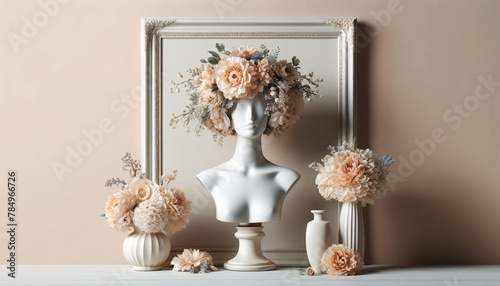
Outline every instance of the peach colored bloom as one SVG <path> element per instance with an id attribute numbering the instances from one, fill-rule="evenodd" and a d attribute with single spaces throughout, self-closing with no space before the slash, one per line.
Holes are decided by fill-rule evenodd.
<path id="1" fill-rule="evenodd" d="M 159 200 L 165 203 L 168 214 L 168 222 L 164 229 L 167 232 L 172 234 L 186 227 L 186 226 L 189 221 L 189 217 L 191 214 L 191 202 L 188 200 L 183 192 L 176 188 L 161 188 L 159 195 Z"/>
<path id="2" fill-rule="evenodd" d="M 358 149 L 350 145 L 342 145 L 338 149 L 332 148 L 331 155 L 326 155 L 322 160 L 323 165 L 318 163 L 311 164 L 310 167 L 318 171 L 316 182 L 320 194 L 327 200 L 335 199 L 341 202 L 360 202 L 364 207 L 367 204 L 373 204 L 376 200 L 386 196 L 387 192 L 386 181 L 386 177 L 380 162 L 375 156 L 372 151 L 368 149 L 364 150 Z"/>
<path id="3" fill-rule="evenodd" d="M 107 219 L 108 225 L 116 230 L 124 232 L 132 228 L 133 222 L 133 218 L 132 220 L 133 215 L 133 211 L 129 211 L 125 213 L 120 217 L 116 219 Z"/>
<path id="4" fill-rule="evenodd" d="M 244 58 L 249 58 L 254 54 L 258 52 L 258 49 L 255 48 L 251 46 L 240 46 L 236 48 L 233 48 L 233 50 L 231 54 L 234 56 Z"/>
<path id="5" fill-rule="evenodd" d="M 105 212 L 108 224 L 112 227 L 118 230 L 125 230 L 132 223 L 132 219 L 129 213 L 133 208 L 136 204 L 133 194 L 127 189 L 121 190 L 110 195 L 106 204 Z"/>
<path id="6" fill-rule="evenodd" d="M 340 276 L 353 275 L 361 273 L 364 264 L 361 257 L 359 253 L 342 245 L 332 245 L 324 252 L 321 261 L 321 270 L 329 275 Z"/>
<path id="7" fill-rule="evenodd" d="M 267 59 L 262 59 L 257 65 L 257 71 L 259 78 L 259 89 L 258 87 L 259 92 L 262 92 L 265 86 L 267 86 L 272 82 L 274 73 L 272 67 L 269 63 Z"/>
<path id="8" fill-rule="evenodd" d="M 183 253 L 178 255 L 171 260 L 171 265 L 174 265 L 172 271 L 179 271 L 183 272 L 186 271 L 190 271 L 194 267 L 199 267 L 204 260 L 206 260 L 209 267 L 214 265 L 211 255 L 206 252 L 201 251 L 197 249 L 184 249 Z"/>
<path id="9" fill-rule="evenodd" d="M 158 185 L 147 179 L 133 178 L 132 179 L 128 185 L 128 189 L 133 193 L 136 201 L 138 202 L 150 199 L 153 195 L 155 191 L 158 187 Z"/>
<path id="10" fill-rule="evenodd" d="M 228 99 L 239 98 L 254 98 L 258 91 L 259 86 L 258 82 L 259 78 L 255 64 L 242 58 L 233 56 L 227 56 L 219 62 L 215 71 L 216 83 L 219 89 L 224 95 L 224 97 Z"/>
<path id="11" fill-rule="evenodd" d="M 201 74 L 194 78 L 194 86 L 198 86 L 198 90 L 200 94 L 201 95 L 208 94 L 212 93 L 212 87 L 215 83 L 215 78 L 214 71 L 211 65 L 205 65 L 207 66 L 202 65 L 203 70 Z"/>

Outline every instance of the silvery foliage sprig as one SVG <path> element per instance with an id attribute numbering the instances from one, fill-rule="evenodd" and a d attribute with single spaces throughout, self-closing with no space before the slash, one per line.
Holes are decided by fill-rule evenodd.
<path id="1" fill-rule="evenodd" d="M 209 265 L 207 260 L 203 260 L 200 266 L 194 267 L 191 268 L 190 273 L 194 274 L 207 273 L 211 272 L 216 268 Z"/>
<path id="2" fill-rule="evenodd" d="M 383 169 L 384 175 L 386 178 L 390 173 L 390 166 L 392 166 L 395 162 L 395 161 L 390 154 L 387 154 L 379 159 Z"/>
<path id="3" fill-rule="evenodd" d="M 143 179 L 145 175 L 146 174 L 142 173 L 142 168 L 141 164 L 139 160 L 134 160 L 131 156 L 131 154 L 127 152 L 123 158 L 121 159 L 124 165 L 123 164 L 123 169 L 124 171 L 128 171 L 131 177 L 134 177 Z M 127 184 L 125 180 L 117 177 L 118 178 L 112 178 L 106 181 L 105 186 L 106 187 L 111 187 L 115 185 L 123 190 L 126 186 Z"/>

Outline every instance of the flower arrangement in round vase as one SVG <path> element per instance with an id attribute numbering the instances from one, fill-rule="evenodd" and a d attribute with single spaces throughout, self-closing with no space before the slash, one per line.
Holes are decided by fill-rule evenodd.
<path id="1" fill-rule="evenodd" d="M 373 151 L 369 149 L 360 149 L 349 143 L 344 143 L 337 147 L 329 147 L 331 152 L 322 159 L 322 163 L 313 163 L 309 166 L 318 172 L 315 182 L 321 195 L 327 200 L 336 200 L 343 203 L 341 209 L 339 221 L 339 234 L 340 242 L 347 247 L 360 253 L 362 258 L 364 254 L 364 230 L 362 210 L 367 204 L 371 204 L 387 195 L 386 179 L 390 172 L 389 168 L 395 162 L 390 155 L 386 155 L 378 159 Z"/>
<path id="2" fill-rule="evenodd" d="M 124 165 L 123 169 L 129 172 L 131 177 L 128 181 L 118 178 L 113 178 L 107 181 L 105 186 L 110 187 L 114 186 L 121 187 L 120 190 L 110 195 L 106 204 L 105 216 L 110 227 L 123 232 L 133 229 L 124 241 L 123 247 L 124 255 L 128 262 L 132 264 L 134 270 L 144 271 L 151 270 L 160 270 L 170 254 L 171 244 L 165 233 L 171 234 L 183 229 L 188 224 L 191 211 L 191 203 L 182 191 L 174 187 L 169 186 L 171 181 L 175 180 L 177 173 L 175 169 L 172 174 L 164 175 L 160 184 L 155 183 L 145 177 L 141 170 L 141 165 L 139 161 L 132 159 L 131 154 L 127 153 L 122 159 Z"/>

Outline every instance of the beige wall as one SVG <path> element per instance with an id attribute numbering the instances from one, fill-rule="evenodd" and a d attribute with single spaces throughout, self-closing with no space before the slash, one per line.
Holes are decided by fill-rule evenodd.
<path id="1" fill-rule="evenodd" d="M 392 1 L 163 1 L 69 1 L 44 20 L 38 1 L 1 0 L 0 5 L 1 121 L 0 162 L 3 179 L 7 170 L 14 168 L 19 172 L 17 221 L 18 220 L 19 263 L 125 263 L 120 247 L 124 236 L 109 229 L 99 214 L 110 191 L 102 186 L 107 177 L 116 176 L 120 169 L 119 158 L 127 151 L 140 156 L 140 107 L 133 98 L 128 113 L 118 117 L 110 107 L 132 96 L 140 82 L 140 16 L 223 16 L 230 17 L 253 16 L 315 16 L 319 17 L 358 16 L 362 33 L 373 36 L 361 38 L 358 56 L 359 144 L 364 147 L 370 146 L 380 154 L 390 152 L 398 159 L 393 178 L 396 191 L 387 198 L 366 210 L 367 230 L 367 261 L 372 263 L 422 264 L 451 263 L 500 263 L 500 192 L 496 180 L 499 172 L 500 150 L 498 129 L 500 84 L 480 87 L 482 80 L 491 77 L 494 82 L 500 82 L 500 61 L 497 53 L 500 43 L 500 1 L 404 1 L 392 7 Z M 97 144 L 59 180 L 52 167 L 53 162 L 63 163 L 69 148 L 75 149 L 85 138 L 84 132 L 100 128 L 107 132 Z M 6 258 L 5 211 L 6 191 L 0 193 L 0 256 Z M 39 15 L 37 31 L 24 31 L 27 38 L 16 46 L 11 44 L 12 33 L 23 36 L 24 17 L 33 23 L 33 16 Z M 418 150 L 415 140 L 436 146 L 426 154 Z M 215 6 L 233 2 L 225 11 L 217 11 Z M 433 133 L 445 133 L 435 137 L 439 143 L 429 143 Z M 469 109 L 459 114 L 458 104 L 465 104 Z M 476 99 L 489 92 L 489 98 Z"/>

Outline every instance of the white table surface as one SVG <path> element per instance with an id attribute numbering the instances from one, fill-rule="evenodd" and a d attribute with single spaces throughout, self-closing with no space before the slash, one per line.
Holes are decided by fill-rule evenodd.
<path id="1" fill-rule="evenodd" d="M 379 285 L 388 286 L 393 285 L 404 286 L 408 285 L 473 286 L 485 285 L 500 286 L 500 266 L 405 266 L 390 266 L 372 265 L 366 266 L 362 275 L 345 277 L 338 277 L 323 275 L 308 276 L 299 274 L 298 268 L 280 268 L 276 270 L 263 272 L 236 272 L 223 269 L 212 273 L 203 274 L 178 273 L 167 270 L 144 272 L 133 271 L 130 265 L 17 265 L 16 279 L 8 278 L 5 265 L 2 265 L 0 285 L 122 285 L 126 286 L 137 285 L 197 285 L 201 286 L 214 285 L 256 285 L 260 286 L 273 285 L 291 285 L 295 286 L 312 285 Z"/>

